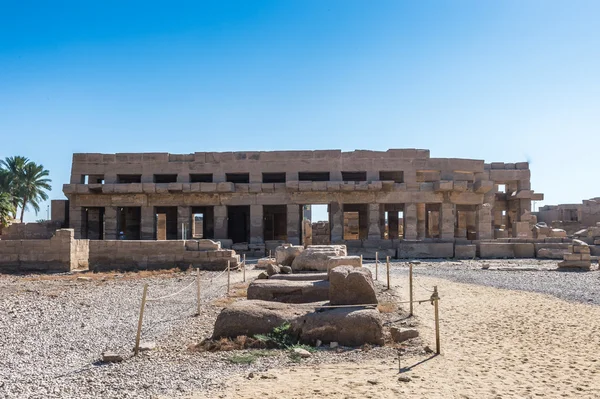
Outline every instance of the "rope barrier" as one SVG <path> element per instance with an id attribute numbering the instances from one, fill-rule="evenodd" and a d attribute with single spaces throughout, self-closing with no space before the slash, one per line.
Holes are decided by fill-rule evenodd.
<path id="1" fill-rule="evenodd" d="M 172 297 L 179 294 L 184 291 L 191 287 L 192 285 L 196 283 L 196 279 L 189 284 L 189 285 L 176 292 L 162 297 L 154 298 L 147 298 L 146 301 L 148 302 L 152 302 L 161 300 Z"/>

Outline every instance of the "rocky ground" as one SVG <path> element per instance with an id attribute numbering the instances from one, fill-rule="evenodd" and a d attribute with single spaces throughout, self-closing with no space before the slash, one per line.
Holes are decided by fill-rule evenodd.
<path id="1" fill-rule="evenodd" d="M 418 284 L 417 275 L 442 278 L 457 282 L 482 285 L 512 290 L 518 290 L 536 292 L 547 294 L 566 300 L 600 305 L 600 274 L 597 264 L 593 264 L 593 271 L 589 272 L 567 271 L 556 271 L 558 260 L 519 259 L 505 260 L 425 261 L 413 266 L 413 273 L 415 277 L 415 284 Z M 392 277 L 407 276 L 409 267 L 407 262 L 393 262 L 390 267 Z M 380 281 L 385 281 L 385 264 L 379 264 L 379 277 Z M 369 266 L 374 274 L 374 262 L 365 262 L 365 266 Z"/>
<path id="2" fill-rule="evenodd" d="M 157 298 L 180 290 L 195 280 L 190 272 L 142 273 L 85 274 L 83 280 L 76 275 L 30 276 L 0 276 L 0 394 L 0 398 L 137 398 L 186 396 L 194 392 L 213 392 L 215 397 L 222 395 L 231 376 L 267 380 L 273 377 L 273 371 L 298 366 L 284 351 L 274 351 L 268 356 L 262 356 L 250 365 L 231 362 L 232 352 L 201 353 L 188 350 L 191 345 L 210 335 L 216 315 L 225 304 L 226 276 L 215 272 L 202 272 L 202 306 L 200 315 L 196 316 L 195 284 L 180 294 L 162 301 L 148 303 L 141 342 L 155 341 L 157 349 L 131 358 L 143 285 L 149 284 L 148 298 Z M 535 291 L 550 294 L 566 300 L 598 304 L 600 273 L 596 271 L 586 273 L 549 271 L 557 262 L 519 261 L 504 261 L 424 262 L 414 267 L 416 284 L 427 284 L 432 277 L 509 289 Z M 308 365 L 381 361 L 393 366 L 397 350 L 390 348 L 341 349 L 321 349 L 301 363 Z M 123 363 L 100 363 L 101 353 L 107 350 L 127 354 Z M 392 280 L 406 281 L 407 262 L 398 262 L 391 265 Z M 385 269 L 379 268 L 379 282 L 385 281 Z M 231 280 L 238 283 L 242 278 L 240 273 L 234 273 Z M 258 273 L 248 270 L 248 280 Z M 418 287 L 421 295 L 427 292 Z"/>

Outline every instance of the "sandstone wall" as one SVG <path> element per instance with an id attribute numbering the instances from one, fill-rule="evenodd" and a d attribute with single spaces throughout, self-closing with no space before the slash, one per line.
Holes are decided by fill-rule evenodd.
<path id="1" fill-rule="evenodd" d="M 87 264 L 88 250 L 88 240 L 74 240 L 74 233 L 72 229 L 62 229 L 56 231 L 56 233 L 51 239 L 37 240 L 0 240 L 0 272 L 41 271 L 53 271 L 66 272 L 80 268 L 86 268 Z"/>
<path id="2" fill-rule="evenodd" d="M 15 223 L 7 227 L 3 228 L 1 238 L 4 240 L 31 240 L 50 239 L 54 234 L 56 230 L 62 228 L 62 223 L 49 221 L 41 223 Z"/>
<path id="3" fill-rule="evenodd" d="M 227 260 L 233 268 L 239 264 L 239 256 L 232 250 L 204 250 L 188 245 L 196 241 L 171 240 L 165 241 L 103 240 L 91 240 L 89 248 L 89 268 L 97 270 L 124 270 L 147 269 L 165 268 L 181 266 L 187 266 L 198 267 L 204 270 L 224 270 L 227 266 Z"/>

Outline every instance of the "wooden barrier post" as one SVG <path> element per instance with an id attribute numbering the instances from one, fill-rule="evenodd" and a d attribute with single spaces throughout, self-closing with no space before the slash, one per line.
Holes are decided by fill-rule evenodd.
<path id="1" fill-rule="evenodd" d="M 269 250 L 269 258 L 273 257 L 272 256 L 272 250 Z"/>
<path id="2" fill-rule="evenodd" d="M 375 280 L 378 280 L 378 252 L 376 252 L 375 257 Z"/>
<path id="3" fill-rule="evenodd" d="M 362 268 L 363 264 L 363 256 L 361 253 L 360 258 L 360 265 Z"/>
<path id="4" fill-rule="evenodd" d="M 440 341 L 439 320 L 439 309 L 438 305 L 439 297 L 437 289 L 437 286 L 434 286 L 434 291 L 432 296 L 434 307 L 435 319 L 435 323 L 436 345 L 436 354 L 440 354 Z"/>
<path id="5" fill-rule="evenodd" d="M 201 294 L 201 285 L 200 274 L 200 270 L 198 267 L 196 270 L 197 290 L 197 312 L 198 316 L 200 314 Z"/>
<path id="6" fill-rule="evenodd" d="M 390 287 L 390 269 L 389 256 L 386 257 L 387 276 L 387 288 L 389 291 Z"/>
<path id="7" fill-rule="evenodd" d="M 230 290 L 230 261 L 227 261 L 227 294 L 229 294 Z"/>
<path id="8" fill-rule="evenodd" d="M 246 282 L 246 270 L 245 272 L 246 266 L 246 254 L 244 254 L 243 257 L 243 282 Z"/>
<path id="9" fill-rule="evenodd" d="M 136 336 L 136 340 L 134 352 L 135 356 L 137 356 L 139 352 L 139 346 L 140 342 L 141 332 L 143 321 L 143 316 L 145 307 L 148 285 L 149 284 L 145 284 L 144 286 L 142 299 L 139 317 L 138 323 L 138 327 Z"/>
<path id="10" fill-rule="evenodd" d="M 409 287 L 410 307 L 410 316 L 413 316 L 413 263 L 409 261 Z"/>

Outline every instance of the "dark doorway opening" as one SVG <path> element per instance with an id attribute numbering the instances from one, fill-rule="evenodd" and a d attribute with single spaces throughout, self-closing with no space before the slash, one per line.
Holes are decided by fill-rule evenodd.
<path id="1" fill-rule="evenodd" d="M 93 240 L 104 240 L 104 221 L 105 207 L 91 207 L 89 208 L 85 208 L 85 215 L 84 220 L 85 224 L 83 230 L 83 238 Z"/>
<path id="2" fill-rule="evenodd" d="M 263 207 L 264 227 L 263 237 L 265 241 L 270 240 L 280 240 L 287 241 L 287 205 L 266 205 Z"/>
<path id="3" fill-rule="evenodd" d="M 250 236 L 250 206 L 227 206 L 228 216 L 228 232 L 229 238 L 235 243 L 249 242 Z"/>
<path id="4" fill-rule="evenodd" d="M 133 240 L 140 240 L 141 234 L 141 207 L 119 207 L 117 218 L 118 222 L 117 226 L 118 232 L 117 239 Z"/>

